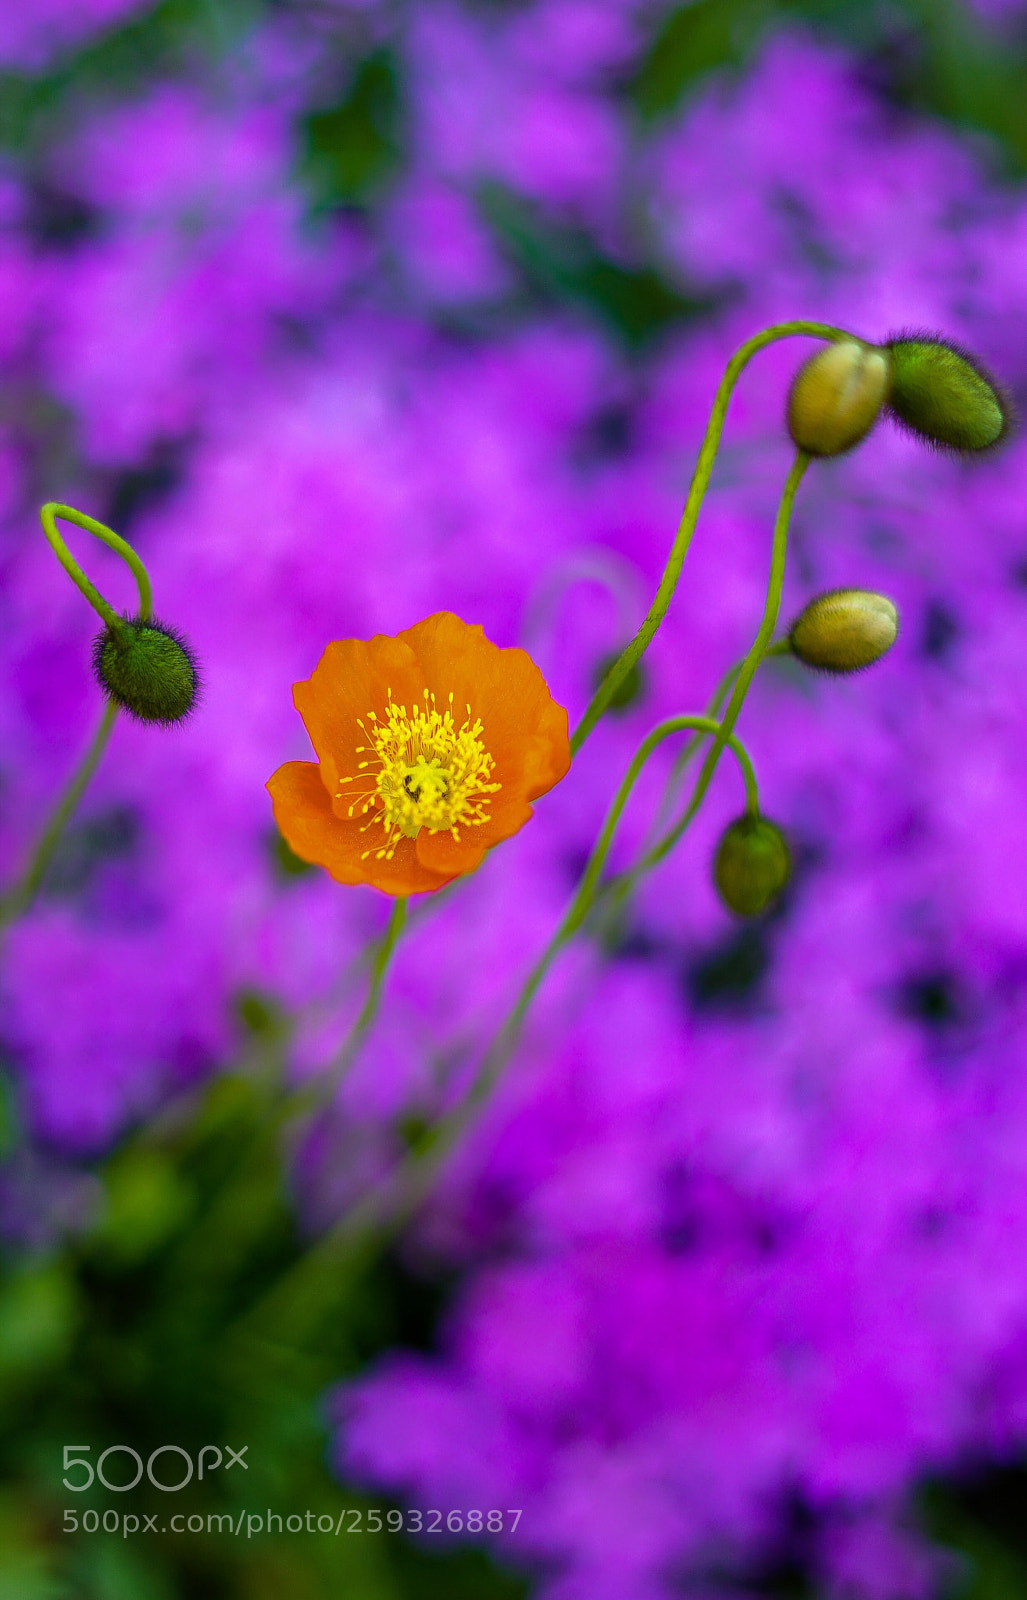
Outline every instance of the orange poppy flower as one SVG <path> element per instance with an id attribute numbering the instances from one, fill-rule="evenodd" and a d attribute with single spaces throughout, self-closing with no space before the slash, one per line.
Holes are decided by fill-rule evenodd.
<path id="1" fill-rule="evenodd" d="M 397 897 L 435 889 L 479 866 L 487 850 L 516 833 L 532 814 L 531 804 L 564 777 L 570 766 L 567 711 L 553 701 L 541 672 L 524 650 L 492 645 L 482 630 L 443 610 L 398 635 L 330 642 L 310 679 L 294 684 L 294 696 L 319 762 L 289 761 L 268 781 L 278 827 L 294 852 L 347 885 L 367 883 Z"/>

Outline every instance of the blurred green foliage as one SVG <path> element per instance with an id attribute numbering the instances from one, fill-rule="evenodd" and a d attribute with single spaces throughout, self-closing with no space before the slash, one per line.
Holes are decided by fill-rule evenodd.
<path id="1" fill-rule="evenodd" d="M 333 105 L 311 111 L 302 119 L 303 160 L 301 174 L 310 191 L 319 196 L 324 206 L 370 203 L 400 164 L 401 150 L 399 123 L 401 102 L 396 59 L 390 50 L 377 49 L 358 63 L 340 99 Z"/>
<path id="2" fill-rule="evenodd" d="M 495 1567 L 483 1547 L 430 1552 L 392 1533 L 256 1532 L 235 1537 L 219 1519 L 249 1515 L 339 1516 L 343 1508 L 390 1507 L 344 1486 L 326 1467 L 328 1433 L 321 1407 L 326 1390 L 384 1348 L 430 1338 L 435 1295 L 412 1278 L 393 1253 L 302 1239 L 285 1176 L 284 1152 L 292 1146 L 298 1107 L 276 1087 L 284 1021 L 273 1001 L 254 993 L 241 996 L 238 1008 L 252 1044 L 242 1069 L 214 1080 L 198 1100 L 170 1107 L 155 1126 L 127 1140 L 103 1162 L 95 1216 L 75 1239 L 32 1256 L 7 1255 L 0 1272 L 0 1589 L 6 1600 L 174 1600 L 215 1595 L 250 1600 L 346 1595 L 349 1600 L 404 1600 L 408 1595 L 516 1599 L 524 1584 Z M 64 1486 L 64 1447 L 89 1445 L 75 1454 L 95 1465 L 105 1448 L 128 1444 L 145 1463 L 161 1445 L 176 1445 L 196 1463 L 203 1446 L 247 1446 L 244 1469 L 214 1469 L 170 1497 L 143 1479 L 124 1496 L 95 1482 L 82 1493 Z M 173 1514 L 202 1517 L 203 1533 L 81 1531 L 84 1512 L 154 1517 L 164 1530 Z M 135 1473 L 133 1458 L 117 1451 L 105 1468 L 111 1483 L 127 1482 Z M 172 1482 L 186 1471 L 182 1456 L 171 1453 L 154 1470 Z M 66 1510 L 78 1514 L 79 1531 L 64 1532 Z M 85 1472 L 71 1467 L 68 1481 L 83 1482 Z"/>
<path id="3" fill-rule="evenodd" d="M 767 37 L 783 28 L 804 26 L 819 38 L 847 46 L 864 62 L 879 92 L 893 105 L 950 122 L 962 128 L 988 134 L 995 142 L 994 154 L 1006 176 L 1016 179 L 1027 173 L 1027 35 L 1022 31 L 1018 41 L 985 25 L 971 7 L 958 0 L 878 0 L 698 0 L 665 13 L 629 89 L 639 114 L 649 122 L 675 110 L 714 70 L 741 71 Z"/>

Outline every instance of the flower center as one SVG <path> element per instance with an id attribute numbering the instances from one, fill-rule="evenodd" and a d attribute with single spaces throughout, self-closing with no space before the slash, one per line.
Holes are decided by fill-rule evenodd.
<path id="1" fill-rule="evenodd" d="M 450 831 L 459 843 L 459 827 L 480 825 L 488 820 L 488 795 L 501 789 L 500 783 L 488 781 L 496 761 L 483 744 L 481 719 L 472 722 L 470 704 L 463 724 L 457 729 L 453 712 L 453 692 L 449 693 L 447 710 L 438 712 L 434 693 L 423 690 L 424 707 L 395 705 L 389 688 L 384 722 L 371 710 L 358 723 L 369 743 L 356 748 L 369 757 L 358 764 L 358 776 L 341 777 L 340 784 L 364 783 L 367 787 L 355 796 L 347 815 L 372 813 L 361 832 L 379 823 L 385 831 L 385 842 L 374 853 L 376 859 L 391 859 L 401 837 L 415 838 L 423 826 L 431 833 Z M 361 860 L 372 854 L 370 848 L 362 853 Z"/>

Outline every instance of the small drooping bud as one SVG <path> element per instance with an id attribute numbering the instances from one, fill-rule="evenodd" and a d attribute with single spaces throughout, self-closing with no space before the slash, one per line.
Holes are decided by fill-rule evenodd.
<path id="1" fill-rule="evenodd" d="M 791 874 L 791 855 L 783 833 L 776 825 L 762 817 L 746 813 L 730 824 L 721 837 L 714 862 L 714 879 L 720 896 L 729 909 L 741 916 L 757 916 L 784 888 Z"/>
<path id="2" fill-rule="evenodd" d="M 641 660 L 637 660 L 629 669 L 615 691 L 608 704 L 608 711 L 620 711 L 628 708 L 643 697 L 646 691 L 646 679 Z M 593 693 L 597 690 L 623 651 L 619 650 L 604 655 L 597 664 L 593 674 Z"/>
<path id="3" fill-rule="evenodd" d="M 889 359 L 887 351 L 852 339 L 843 339 L 814 354 L 798 370 L 789 391 L 787 406 L 787 425 L 795 446 L 814 457 L 836 456 L 855 447 L 868 435 L 880 414 L 888 395 Z"/>
<path id="4" fill-rule="evenodd" d="M 1010 433 L 1013 420 L 1011 401 L 976 358 L 956 344 L 930 332 L 912 332 L 891 337 L 886 346 L 891 356 L 891 376 L 886 408 L 903 427 L 936 449 L 969 454 L 994 448 Z"/>
<path id="5" fill-rule="evenodd" d="M 831 673 L 846 673 L 866 668 L 881 658 L 894 643 L 898 632 L 898 612 L 893 602 L 884 595 L 858 589 L 844 588 L 825 592 L 809 602 L 793 624 L 788 636 L 788 643 L 792 653 L 808 667 Z"/>
<path id="6" fill-rule="evenodd" d="M 93 667 L 99 684 L 113 701 L 141 721 L 167 726 L 183 720 L 194 707 L 199 686 L 194 653 L 177 630 L 152 618 L 126 618 L 118 627 L 106 626 L 94 640 Z"/>

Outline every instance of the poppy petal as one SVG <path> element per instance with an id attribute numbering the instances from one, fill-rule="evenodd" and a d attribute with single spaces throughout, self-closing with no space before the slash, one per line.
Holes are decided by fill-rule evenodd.
<path id="1" fill-rule="evenodd" d="M 369 883 L 398 896 L 438 889 L 452 874 L 441 875 L 419 862 L 413 840 L 401 839 L 391 861 L 376 860 L 373 853 L 362 860 L 374 835 L 373 829 L 363 834 L 358 823 L 338 820 L 316 763 L 291 761 L 278 768 L 266 785 L 271 794 L 276 822 L 291 849 L 302 859 L 324 868 L 336 881 L 348 885 Z M 383 837 L 379 831 L 375 849 Z"/>

